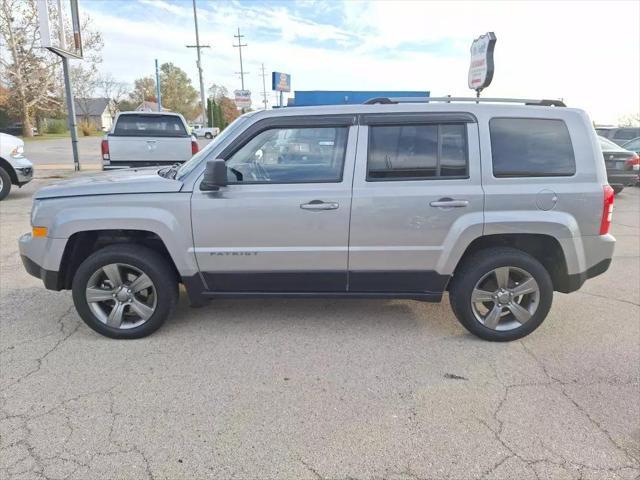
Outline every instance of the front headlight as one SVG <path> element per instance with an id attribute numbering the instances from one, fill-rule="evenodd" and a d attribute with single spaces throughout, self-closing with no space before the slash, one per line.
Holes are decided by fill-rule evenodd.
<path id="1" fill-rule="evenodd" d="M 24 145 L 18 145 L 11 151 L 10 156 L 15 158 L 19 158 L 23 156 L 24 154 Z"/>

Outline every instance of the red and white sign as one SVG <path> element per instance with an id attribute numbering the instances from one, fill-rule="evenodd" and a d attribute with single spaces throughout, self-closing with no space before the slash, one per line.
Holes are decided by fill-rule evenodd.
<path id="1" fill-rule="evenodd" d="M 251 108 L 251 92 L 248 90 L 235 90 L 234 93 L 236 106 L 240 109 L 245 108 Z"/>
<path id="2" fill-rule="evenodd" d="M 468 76 L 468 84 L 469 88 L 479 91 L 489 86 L 493 78 L 494 68 L 493 54 L 496 41 L 496 37 L 493 32 L 489 32 L 474 40 L 470 50 L 471 54 L 469 71 Z"/>

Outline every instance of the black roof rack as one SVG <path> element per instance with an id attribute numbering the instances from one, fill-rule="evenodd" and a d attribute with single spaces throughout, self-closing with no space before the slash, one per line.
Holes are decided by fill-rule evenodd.
<path id="1" fill-rule="evenodd" d="M 388 104 L 411 103 L 423 103 L 438 102 L 451 103 L 458 102 L 481 103 L 514 103 L 539 106 L 545 106 L 566 107 L 566 105 L 562 100 L 552 99 L 526 99 L 504 98 L 496 98 L 458 97 L 376 97 L 368 100 L 363 104 Z"/>

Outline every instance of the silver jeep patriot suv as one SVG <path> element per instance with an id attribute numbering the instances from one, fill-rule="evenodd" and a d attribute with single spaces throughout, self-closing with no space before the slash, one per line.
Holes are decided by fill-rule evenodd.
<path id="1" fill-rule="evenodd" d="M 300 107 L 248 113 L 239 118 L 191 160 L 179 166 L 119 171 L 79 177 L 42 188 L 35 196 L 31 217 L 32 231 L 19 238 L 20 250 L 27 272 L 42 279 L 49 290 L 71 289 L 78 313 L 91 328 L 112 338 L 140 338 L 157 330 L 175 308 L 182 282 L 192 306 L 219 297 L 363 297 L 439 301 L 447 290 L 455 316 L 472 333 L 486 340 L 505 341 L 521 338 L 536 329 L 550 312 L 554 290 L 565 293 L 577 290 L 588 279 L 608 270 L 616 241 L 609 233 L 614 198 L 597 138 L 587 113 L 552 101 L 479 102 L 448 98 L 418 102 L 384 98 L 354 106 Z"/>

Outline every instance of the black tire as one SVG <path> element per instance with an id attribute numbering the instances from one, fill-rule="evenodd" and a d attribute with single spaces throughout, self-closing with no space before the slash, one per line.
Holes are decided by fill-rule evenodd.
<path id="1" fill-rule="evenodd" d="M 214 138 L 212 137 L 214 136 L 210 133 L 209 132 L 205 133 L 205 138 L 210 139 Z"/>
<path id="2" fill-rule="evenodd" d="M 622 192 L 625 186 L 618 184 L 614 185 L 611 185 L 615 195 L 616 195 Z"/>
<path id="3" fill-rule="evenodd" d="M 543 265 L 533 257 L 523 251 L 509 247 L 495 247 L 482 250 L 464 259 L 462 264 L 457 268 L 449 288 L 450 302 L 454 313 L 461 324 L 471 333 L 483 339 L 491 341 L 512 341 L 523 337 L 529 334 L 539 327 L 546 317 L 551 307 L 553 296 L 553 285 L 550 275 Z M 534 314 L 522 325 L 511 330 L 496 330 L 489 328 L 479 321 L 474 314 L 471 301 L 471 294 L 477 283 L 486 275 L 494 269 L 507 266 L 514 267 L 525 271 L 531 275 L 538 284 L 539 294 L 538 304 Z"/>
<path id="4" fill-rule="evenodd" d="M 165 259 L 157 253 L 146 247 L 133 244 L 119 244 L 108 246 L 95 252 L 82 262 L 74 276 L 72 284 L 73 299 L 76 309 L 86 324 L 95 331 L 110 338 L 123 339 L 132 339 L 145 337 L 156 331 L 165 321 L 175 308 L 178 298 L 178 280 L 174 272 Z M 104 266 L 113 263 L 118 263 L 130 265 L 145 273 L 151 280 L 156 290 L 156 304 L 154 313 L 142 324 L 133 328 L 127 329 L 114 328 L 101 321 L 91 310 L 86 298 L 86 288 L 92 275 Z"/>
<path id="5" fill-rule="evenodd" d="M 0 177 L 2 181 L 1 183 L 2 187 L 0 189 L 0 201 L 7 197 L 9 194 L 12 186 L 11 182 L 11 178 L 8 172 L 4 168 L 0 167 Z"/>

